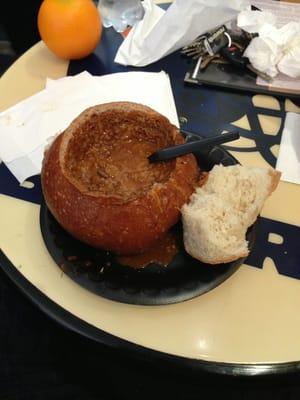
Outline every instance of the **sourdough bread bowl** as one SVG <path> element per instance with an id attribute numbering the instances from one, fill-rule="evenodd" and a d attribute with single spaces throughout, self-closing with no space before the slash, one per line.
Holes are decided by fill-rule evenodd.
<path id="1" fill-rule="evenodd" d="M 76 118 L 66 130 L 57 137 L 45 154 L 41 175 L 42 187 L 46 203 L 51 212 L 64 229 L 78 239 L 90 245 L 108 250 L 123 255 L 138 254 L 148 249 L 168 231 L 179 219 L 181 206 L 187 202 L 197 183 L 199 172 L 196 160 L 193 155 L 186 155 L 170 161 L 150 164 L 147 157 L 158 149 L 185 142 L 178 129 L 165 117 L 148 107 L 139 104 L 127 102 L 114 102 L 95 106 L 86 110 Z"/>

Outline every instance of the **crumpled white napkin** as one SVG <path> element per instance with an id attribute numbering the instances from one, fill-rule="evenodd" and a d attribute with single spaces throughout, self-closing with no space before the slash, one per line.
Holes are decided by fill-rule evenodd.
<path id="1" fill-rule="evenodd" d="M 203 0 L 175 0 L 169 7 L 166 12 L 159 10 L 159 7 L 154 5 L 152 0 L 145 0 L 143 3 L 145 10 L 144 18 L 133 27 L 126 38 L 121 45 L 115 58 L 115 62 L 125 65 L 140 66 L 145 66 L 156 61 L 188 44 L 198 36 L 227 22 L 237 17 L 238 13 L 248 5 L 248 0 L 213 0 L 209 1 Z"/>
<path id="2" fill-rule="evenodd" d="M 299 22 L 294 37 L 291 37 L 289 44 L 285 47 L 283 56 L 277 65 L 277 67 L 280 72 L 293 78 L 300 78 L 300 24 Z"/>
<path id="3" fill-rule="evenodd" d="M 168 75 L 163 71 L 158 73 L 142 72 L 126 72 L 101 76 L 93 76 L 86 72 L 73 77 L 62 78 L 55 81 L 48 79 L 44 90 L 19 103 L 0 114 L 0 157 L 18 180 L 22 182 L 27 178 L 40 172 L 45 147 L 54 136 L 66 129 L 71 122 L 83 111 L 90 106 L 115 101 L 131 101 L 147 105 L 164 115 L 174 124 L 179 126 L 178 119 L 170 82 Z"/>
<path id="4" fill-rule="evenodd" d="M 277 22 L 276 16 L 268 11 L 244 11 L 238 15 L 237 24 L 240 28 L 250 33 L 257 32 L 259 36 L 254 38 L 244 52 L 244 56 L 248 57 L 251 64 L 258 70 L 267 74 L 273 78 L 277 76 L 279 72 L 294 78 L 300 77 L 300 22 L 291 21 L 279 28 L 276 26 Z"/>
<path id="5" fill-rule="evenodd" d="M 245 31 L 251 33 L 258 33 L 264 25 L 268 24 L 269 25 L 276 25 L 277 19 L 275 15 L 271 11 L 245 10 L 238 14 L 237 21 L 237 25 Z"/>
<path id="6" fill-rule="evenodd" d="M 290 112 L 286 114 L 285 124 L 282 135 L 278 158 L 277 160 L 276 169 L 282 172 L 281 180 L 289 182 L 294 183 L 300 184 L 300 118 L 300 114 Z"/>

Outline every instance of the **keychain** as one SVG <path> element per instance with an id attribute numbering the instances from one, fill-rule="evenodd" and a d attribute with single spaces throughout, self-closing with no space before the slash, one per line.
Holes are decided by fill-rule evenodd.
<path id="1" fill-rule="evenodd" d="M 254 36 L 243 32 L 242 31 L 240 36 L 235 35 L 233 39 L 224 24 L 221 27 L 204 35 L 202 35 L 197 38 L 190 44 L 182 48 L 181 53 L 186 56 L 193 58 L 198 60 L 191 75 L 191 79 L 196 79 L 198 75 L 199 71 L 203 71 L 211 62 L 218 63 L 229 63 L 240 69 L 249 70 L 253 72 L 265 80 L 269 81 L 272 79 L 267 75 L 257 70 L 250 64 L 248 59 L 242 55 L 244 50 L 247 46 Z"/>

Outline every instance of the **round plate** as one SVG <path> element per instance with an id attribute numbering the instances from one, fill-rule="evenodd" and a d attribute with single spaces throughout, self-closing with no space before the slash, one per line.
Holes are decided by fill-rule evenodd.
<path id="1" fill-rule="evenodd" d="M 244 261 L 244 257 L 231 263 L 214 266 L 202 263 L 188 255 L 184 249 L 182 235 L 182 226 L 180 222 L 172 229 L 172 235 L 176 238 L 177 246 L 177 253 L 167 266 L 151 262 L 143 268 L 137 269 L 121 264 L 115 256 L 107 251 L 93 248 L 75 239 L 60 226 L 50 212 L 44 202 L 42 202 L 40 214 L 40 222 L 42 235 L 47 248 L 57 265 L 73 280 L 90 291 L 108 299 L 131 304 L 150 305 L 159 305 L 175 303 L 190 299 L 209 291 L 230 277 Z M 220 147 L 215 147 L 208 151 L 195 153 L 201 170 L 210 170 L 215 164 L 232 165 L 238 163 L 230 154 Z M 250 251 L 254 242 L 254 231 L 253 226 L 247 233 Z M 188 140 L 198 140 L 198 137 L 189 137 Z"/>

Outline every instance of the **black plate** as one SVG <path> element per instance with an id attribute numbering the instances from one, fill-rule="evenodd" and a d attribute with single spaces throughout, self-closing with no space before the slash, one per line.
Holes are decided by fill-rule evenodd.
<path id="1" fill-rule="evenodd" d="M 200 295 L 214 288 L 233 274 L 245 259 L 240 259 L 231 263 L 214 266 L 202 263 L 188 255 L 184 250 L 182 236 L 182 226 L 179 222 L 172 230 L 178 239 L 179 249 L 172 261 L 166 266 L 152 263 L 141 269 L 136 269 L 119 264 L 115 256 L 109 252 L 91 247 L 75 239 L 62 228 L 53 217 L 43 201 L 41 206 L 40 217 L 41 232 L 47 248 L 52 257 L 62 271 L 79 284 L 92 292 L 109 299 L 130 304 L 151 305 L 158 305 L 169 304 L 184 301 Z M 215 147 L 207 151 L 196 154 L 199 165 L 202 169 L 209 170 L 216 164 L 235 165 L 238 161 L 221 147 Z M 247 234 L 250 250 L 253 246 L 254 240 L 254 227 L 250 228 Z M 189 140 L 194 140 L 199 138 L 190 137 Z"/>

